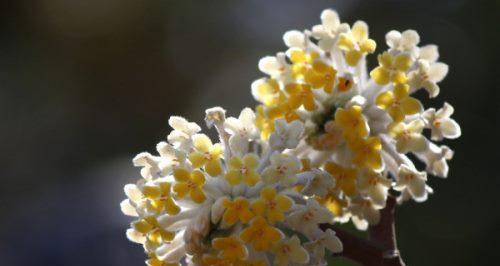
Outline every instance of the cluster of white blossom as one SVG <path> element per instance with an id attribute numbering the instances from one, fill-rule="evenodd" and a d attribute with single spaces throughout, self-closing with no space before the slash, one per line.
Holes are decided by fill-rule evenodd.
<path id="1" fill-rule="evenodd" d="M 142 180 L 124 187 L 127 198 L 120 206 L 126 215 L 137 217 L 127 232 L 129 240 L 142 244 L 149 257 L 146 263 L 151 266 L 188 264 L 195 265 L 324 265 L 326 253 L 342 252 L 342 243 L 332 230 L 322 231 L 319 224 L 352 221 L 361 231 L 378 222 L 389 195 L 397 195 L 400 203 L 406 200 L 424 201 L 432 190 L 427 184 L 427 173 L 446 178 L 448 171 L 447 161 L 454 155 L 449 148 L 431 142 L 460 136 L 460 126 L 450 117 L 454 108 L 446 102 L 440 110 L 426 109 L 411 94 L 424 87 L 432 98 L 439 94 L 438 84 L 448 72 L 447 65 L 438 61 L 438 51 L 436 45 L 418 46 L 420 37 L 413 29 L 402 32 L 391 31 L 385 36 L 389 49 L 378 55 L 379 66 L 367 73 L 365 57 L 375 51 L 376 45 L 369 37 L 367 24 L 359 20 L 351 26 L 341 22 L 335 10 L 325 10 L 321 15 L 322 24 L 305 31 L 288 31 L 283 38 L 289 50 L 262 58 L 258 68 L 268 76 L 252 83 L 252 95 L 261 103 L 254 110 L 245 107 L 238 117 L 226 117 L 226 111 L 219 107 L 207 109 L 205 119 L 208 127 L 217 130 L 219 142 L 214 144 L 198 125 L 179 117 L 171 117 L 168 122 L 173 129 L 166 141 L 157 144 L 158 156 L 143 152 L 134 158 L 134 165 L 141 167 Z M 425 171 L 419 171 L 408 157 L 409 152 L 427 165 Z M 426 129 L 430 130 L 430 140 L 423 134 Z"/>

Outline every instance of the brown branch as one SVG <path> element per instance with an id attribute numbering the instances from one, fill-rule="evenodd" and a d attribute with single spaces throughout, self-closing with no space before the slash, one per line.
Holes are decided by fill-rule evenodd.
<path id="1" fill-rule="evenodd" d="M 394 213 L 396 202 L 395 198 L 393 196 L 389 196 L 386 203 L 386 207 L 381 210 L 381 218 L 379 224 L 369 227 L 368 232 L 368 239 L 358 237 L 336 226 L 329 224 L 320 225 L 323 230 L 330 228 L 334 230 L 343 243 L 343 252 L 336 255 L 345 257 L 362 265 L 373 266 L 405 266 L 405 265 L 397 249 L 395 232 Z"/>

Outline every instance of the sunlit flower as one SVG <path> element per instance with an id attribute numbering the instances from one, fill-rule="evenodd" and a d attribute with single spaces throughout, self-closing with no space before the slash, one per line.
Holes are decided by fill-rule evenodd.
<path id="1" fill-rule="evenodd" d="M 405 83 L 407 80 L 406 72 L 408 71 L 412 63 L 411 59 L 408 55 L 402 54 L 394 56 L 387 52 L 385 52 L 378 57 L 379 66 L 370 72 L 370 75 L 377 84 L 381 85 L 385 85 L 390 82 L 399 83 Z"/>
<path id="2" fill-rule="evenodd" d="M 267 184 L 271 184 L 278 183 L 285 187 L 289 187 L 295 183 L 297 179 L 296 175 L 300 170 L 300 161 L 294 156 L 278 153 L 276 152 L 271 156 L 270 161 L 271 164 L 262 172 L 262 180 Z"/>
<path id="3" fill-rule="evenodd" d="M 440 62 L 435 63 L 431 63 L 426 60 L 421 60 L 417 61 L 418 69 L 409 73 L 409 84 L 412 89 L 417 89 L 424 88 L 429 94 L 431 98 L 435 97 L 439 94 L 440 90 L 439 86 L 436 84 L 444 79 L 448 72 L 448 65 Z"/>
<path id="4" fill-rule="evenodd" d="M 177 181 L 174 185 L 173 189 L 177 194 L 178 197 L 183 198 L 188 195 L 189 195 L 192 200 L 197 203 L 202 203 L 206 198 L 205 194 L 202 189 L 202 188 L 205 183 L 205 178 L 204 173 L 198 170 L 195 170 L 191 172 L 183 168 L 179 168 L 174 171 L 174 176 L 176 181 Z"/>
<path id="5" fill-rule="evenodd" d="M 336 181 L 335 184 L 335 188 L 350 196 L 356 192 L 356 179 L 357 173 L 356 169 L 343 167 L 339 165 L 334 162 L 330 161 L 325 164 L 324 168 L 330 175 L 334 177 Z"/>
<path id="6" fill-rule="evenodd" d="M 358 21 L 354 23 L 354 24 L 350 33 L 341 33 L 338 45 L 342 50 L 346 51 L 345 59 L 348 64 L 352 66 L 356 65 L 362 57 L 368 53 L 373 53 L 376 48 L 376 44 L 374 40 L 368 38 L 368 27 L 366 23 L 362 21 Z"/>
<path id="7" fill-rule="evenodd" d="M 223 217 L 223 221 L 228 225 L 232 225 L 239 221 L 244 224 L 248 223 L 255 215 L 250 209 L 250 203 L 247 199 L 242 197 L 238 197 L 232 201 L 229 199 L 225 199 L 223 202 L 223 206 L 225 210 Z"/>
<path id="8" fill-rule="evenodd" d="M 368 127 L 362 114 L 362 109 L 359 105 L 354 105 L 347 109 L 339 108 L 335 114 L 335 120 L 338 125 L 343 129 L 345 135 L 352 137 L 364 137 L 368 135 Z"/>
<path id="9" fill-rule="evenodd" d="M 329 9 L 325 9 L 321 14 L 322 25 L 317 25 L 312 28 L 312 34 L 315 38 L 319 39 L 318 45 L 323 51 L 331 52 L 340 34 L 348 31 L 350 26 L 346 23 L 341 23 L 338 15 L 336 11 Z"/>
<path id="10" fill-rule="evenodd" d="M 454 108 L 449 104 L 445 102 L 442 108 L 436 111 L 433 107 L 425 111 L 422 116 L 425 120 L 427 125 L 431 130 L 431 139 L 435 141 L 439 141 L 444 138 L 453 139 L 460 137 L 461 133 L 461 129 L 457 122 L 449 117 L 454 113 Z"/>
<path id="11" fill-rule="evenodd" d="M 247 258 L 248 252 L 246 248 L 238 237 L 233 235 L 228 237 L 222 238 L 216 238 L 212 241 L 212 245 L 214 249 L 221 251 L 221 258 L 233 261 L 236 260 L 242 260 Z"/>
<path id="12" fill-rule="evenodd" d="M 370 169 L 376 170 L 382 168 L 382 160 L 380 152 L 382 147 L 380 141 L 379 137 L 369 137 L 366 139 L 352 139 L 347 142 L 353 154 L 353 158 L 352 161 L 359 167 L 366 167 Z"/>
<path id="13" fill-rule="evenodd" d="M 418 113 L 422 111 L 422 106 L 420 102 L 416 99 L 410 96 L 408 92 L 409 88 L 407 85 L 397 84 L 394 89 L 394 91 L 387 91 L 383 92 L 377 96 L 376 101 L 377 106 L 383 110 L 386 110 L 391 117 L 395 122 L 399 122 L 403 120 L 405 116 L 412 115 Z"/>
<path id="14" fill-rule="evenodd" d="M 427 192 L 426 188 L 427 174 L 424 172 L 419 172 L 413 169 L 406 165 L 401 165 L 398 172 L 398 176 L 396 184 L 395 189 L 401 191 L 407 191 L 412 197 L 415 201 L 423 201 L 427 199 Z"/>
<path id="15" fill-rule="evenodd" d="M 407 124 L 403 122 L 398 123 L 390 125 L 389 131 L 396 141 L 396 148 L 398 152 L 402 153 L 413 152 L 417 152 L 425 150 L 428 144 L 426 138 L 421 134 L 425 125 L 423 120 L 417 119 Z"/>
<path id="16" fill-rule="evenodd" d="M 312 111 L 316 109 L 316 106 L 313 93 L 310 85 L 306 84 L 292 83 L 285 87 L 286 92 L 290 94 L 288 101 L 291 108 L 296 109 L 302 106 L 308 111 Z"/>
<path id="17" fill-rule="evenodd" d="M 190 154 L 189 158 L 194 168 L 198 168 L 203 166 L 205 170 L 208 174 L 212 176 L 216 176 L 220 174 L 222 170 L 220 159 L 222 153 L 222 149 L 220 144 L 212 144 L 212 142 L 206 135 L 201 134 L 193 136 L 195 151 Z"/>
<path id="18" fill-rule="evenodd" d="M 229 144 L 232 151 L 237 154 L 245 154 L 248 149 L 248 141 L 256 138 L 257 134 L 257 130 L 255 126 L 255 115 L 253 111 L 249 108 L 244 108 L 241 112 L 238 119 L 231 117 L 227 118 L 224 123 L 224 127 L 231 133 L 231 137 L 229 139 Z"/>
<path id="19" fill-rule="evenodd" d="M 263 217 L 257 216 L 251 223 L 249 227 L 246 228 L 241 232 L 240 237 L 245 243 L 251 244 L 253 248 L 257 251 L 264 251 L 268 250 L 277 242 L 281 240 L 283 236 L 281 231 L 274 227 L 269 225 Z"/>
<path id="20" fill-rule="evenodd" d="M 293 201 L 288 197 L 283 195 L 277 194 L 276 189 L 269 187 L 267 187 L 262 190 L 260 194 L 260 198 L 256 200 L 252 203 L 252 210 L 258 215 L 267 218 L 267 221 L 271 224 L 284 220 L 284 213 L 292 207 Z"/>
<path id="21" fill-rule="evenodd" d="M 259 158 L 254 154 L 247 154 L 242 158 L 235 156 L 232 157 L 229 162 L 229 171 L 225 174 L 225 178 L 232 186 L 237 185 L 243 182 L 244 183 L 250 186 L 254 185 L 260 180 L 260 176 L 256 170 L 259 162 Z"/>

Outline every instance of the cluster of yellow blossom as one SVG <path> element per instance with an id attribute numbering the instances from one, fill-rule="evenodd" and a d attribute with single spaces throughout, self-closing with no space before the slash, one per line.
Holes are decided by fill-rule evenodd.
<path id="1" fill-rule="evenodd" d="M 446 64 L 438 62 L 437 46 L 431 45 L 419 47 L 420 37 L 413 29 L 402 32 L 391 31 L 385 36 L 389 49 L 378 55 L 379 66 L 368 73 L 366 69 L 366 56 L 375 52 L 376 44 L 369 36 L 367 23 L 356 21 L 352 27 L 340 21 L 336 11 L 326 9 L 321 15 L 321 24 L 304 31 L 288 31 L 283 38 L 289 50 L 261 58 L 258 68 L 268 76 L 252 83 L 252 95 L 260 103 L 254 110 L 245 107 L 238 117 L 227 117 L 224 109 L 217 107 L 206 110 L 205 120 L 209 128 L 216 128 L 221 143 L 213 143 L 198 125 L 179 117 L 171 117 L 169 123 L 173 130 L 157 147 L 158 155 L 142 153 L 133 158 L 135 166 L 141 167 L 141 180 L 125 186 L 126 199 L 120 205 L 126 215 L 137 217 L 126 234 L 130 240 L 142 244 L 149 258 L 146 262 L 149 266 L 173 265 L 324 265 L 326 252 L 337 253 L 342 251 L 342 243 L 332 230 L 321 231 L 320 224 L 351 221 L 361 230 L 377 223 L 389 195 L 397 195 L 400 202 L 410 199 L 423 202 L 432 190 L 427 184 L 427 173 L 446 178 L 448 171 L 447 161 L 454 155 L 449 148 L 431 142 L 460 136 L 460 126 L 450 117 L 454 110 L 447 102 L 439 111 L 431 108 L 424 111 L 422 104 L 410 95 L 423 87 L 431 97 L 436 97 L 440 90 L 438 84 L 445 76 L 448 69 Z M 412 153 L 427 166 L 425 171 L 418 171 L 406 153 Z M 430 130 L 431 140 L 424 136 L 424 129 Z"/>

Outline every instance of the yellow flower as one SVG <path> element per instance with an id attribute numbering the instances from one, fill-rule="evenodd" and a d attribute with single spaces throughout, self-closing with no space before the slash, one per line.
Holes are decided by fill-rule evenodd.
<path id="1" fill-rule="evenodd" d="M 331 67 L 331 66 L 320 61 L 316 61 L 312 64 L 312 68 L 306 72 L 305 81 L 310 84 L 314 88 L 323 88 L 324 92 L 330 93 L 332 92 L 337 71 Z"/>
<path id="2" fill-rule="evenodd" d="M 309 53 L 303 50 L 299 49 L 292 49 L 290 53 L 290 60 L 291 60 L 293 64 L 292 69 L 292 76 L 297 79 L 304 78 L 314 60 L 319 57 L 318 53 L 314 52 L 309 52 Z"/>
<path id="3" fill-rule="evenodd" d="M 393 91 L 386 91 L 379 94 L 376 99 L 376 105 L 380 108 L 387 111 L 392 118 L 394 122 L 399 122 L 403 120 L 406 115 L 412 115 L 421 112 L 422 108 L 421 102 L 414 98 L 409 96 L 409 89 L 408 85 L 402 84 L 396 84 Z"/>
<path id="4" fill-rule="evenodd" d="M 339 199 L 338 197 L 333 194 L 328 194 L 327 196 L 323 197 L 317 197 L 315 198 L 318 202 L 319 203 L 324 206 L 337 217 L 339 217 L 343 216 L 344 212 L 344 208 L 347 206 L 347 202 Z"/>
<path id="5" fill-rule="evenodd" d="M 222 172 L 222 168 L 221 164 L 220 159 L 222 153 L 222 149 L 220 144 L 212 144 L 212 142 L 206 135 L 200 134 L 194 136 L 193 140 L 195 149 L 196 150 L 189 155 L 189 160 L 190 160 L 194 168 L 198 168 L 204 166 L 204 170 L 211 176 L 217 176 Z"/>
<path id="6" fill-rule="evenodd" d="M 366 167 L 370 169 L 375 170 L 382 168 L 382 161 L 380 152 L 382 147 L 379 137 L 369 137 L 366 139 L 362 138 L 348 139 L 348 144 L 353 154 L 353 162 L 359 167 Z"/>
<path id="7" fill-rule="evenodd" d="M 259 181 L 260 177 L 256 170 L 258 165 L 259 161 L 258 157 L 254 154 L 247 154 L 242 159 L 236 156 L 232 157 L 229 162 L 229 169 L 224 178 L 232 185 L 237 185 L 243 182 L 249 186 L 253 186 Z"/>
<path id="8" fill-rule="evenodd" d="M 145 197 L 149 200 L 152 207 L 158 212 L 165 210 L 168 214 L 173 215 L 179 213 L 180 209 L 175 203 L 171 196 L 171 184 L 168 182 L 161 182 L 156 185 L 147 185 L 143 187 L 143 193 Z"/>
<path id="9" fill-rule="evenodd" d="M 174 170 L 174 177 L 177 182 L 174 186 L 174 190 L 179 198 L 184 198 L 188 194 L 194 202 L 199 203 L 204 202 L 206 198 L 202 188 L 205 182 L 205 177 L 203 173 L 199 170 L 195 170 L 191 172 L 183 168 L 178 168 Z"/>
<path id="10" fill-rule="evenodd" d="M 346 109 L 338 108 L 335 114 L 335 120 L 336 124 L 340 126 L 344 132 L 344 136 L 349 137 L 364 137 L 368 135 L 368 128 L 364 118 L 362 114 L 362 109 L 359 105 L 354 105 Z"/>
<path id="11" fill-rule="evenodd" d="M 244 229 L 240 234 L 240 238 L 246 243 L 250 243 L 256 251 L 266 251 L 270 249 L 275 243 L 282 239 L 283 236 L 281 231 L 274 227 L 269 225 L 263 217 L 259 216 L 253 219 L 250 226 Z"/>
<path id="12" fill-rule="evenodd" d="M 151 253 L 149 254 L 149 258 L 146 262 L 146 265 L 151 266 L 177 266 L 180 264 L 178 263 L 169 263 L 161 260 L 154 254 L 156 253 Z"/>
<path id="13" fill-rule="evenodd" d="M 424 122 L 421 120 L 415 120 L 407 124 L 403 122 L 398 123 L 394 123 L 390 125 L 388 130 L 390 135 L 396 140 L 396 148 L 399 153 L 416 152 L 420 152 L 424 151 L 428 147 L 428 143 L 425 137 L 421 134 L 425 126 Z"/>
<path id="14" fill-rule="evenodd" d="M 202 257 L 202 261 L 201 265 L 204 266 L 234 266 L 234 263 L 231 261 L 227 259 L 220 258 L 214 255 L 205 255 Z"/>
<path id="15" fill-rule="evenodd" d="M 389 52 L 385 52 L 382 54 L 378 55 L 379 66 L 374 69 L 370 72 L 370 75 L 377 84 L 381 85 L 385 85 L 392 81 L 392 82 L 397 83 L 406 83 L 407 81 L 406 71 L 409 69 L 412 63 L 411 59 L 408 55 L 402 54 L 396 56 L 392 56 Z"/>
<path id="16" fill-rule="evenodd" d="M 223 259 L 232 260 L 230 261 L 241 260 L 246 259 L 248 255 L 248 251 L 244 245 L 238 237 L 234 235 L 228 237 L 222 238 L 215 238 L 212 242 L 212 247 L 217 250 L 221 251 L 220 257 Z"/>
<path id="17" fill-rule="evenodd" d="M 336 182 L 335 188 L 341 190 L 345 195 L 351 196 L 355 194 L 356 190 L 356 179 L 357 173 L 356 169 L 352 168 L 343 167 L 333 162 L 327 162 L 324 166 L 324 170 L 331 174 L 335 178 Z"/>
<path id="18" fill-rule="evenodd" d="M 368 27 L 366 23 L 362 21 L 358 21 L 354 23 L 351 33 L 341 33 L 338 44 L 340 49 L 346 51 L 346 54 L 345 58 L 347 63 L 352 66 L 356 65 L 360 61 L 361 57 L 368 53 L 373 53 L 376 48 L 376 44 L 374 40 L 368 38 Z"/>
<path id="19" fill-rule="evenodd" d="M 263 79 L 255 81 L 252 85 L 252 93 L 257 100 L 261 101 L 264 105 L 269 106 L 276 106 L 281 103 L 282 103 L 286 100 L 286 96 L 284 94 L 280 89 L 278 81 L 274 79 L 270 79 L 262 80 Z"/>
<path id="20" fill-rule="evenodd" d="M 283 221 L 285 217 L 283 213 L 290 209 L 293 203 L 291 199 L 286 196 L 282 195 L 278 195 L 276 190 L 271 187 L 267 187 L 261 190 L 260 198 L 256 200 L 252 203 L 252 209 L 255 213 L 257 215 L 264 217 L 266 217 L 270 224 L 273 224 L 279 221 Z"/>
<path id="21" fill-rule="evenodd" d="M 132 226 L 135 230 L 140 233 L 147 237 L 147 240 L 156 246 L 160 245 L 164 242 L 172 241 L 175 237 L 175 233 L 166 230 L 162 228 L 159 224 L 155 216 L 150 216 L 145 218 L 144 218 L 133 223 Z"/>
<path id="22" fill-rule="evenodd" d="M 268 139 L 270 135 L 274 132 L 274 119 L 268 117 L 266 114 L 264 105 L 258 105 L 256 108 L 256 117 L 255 121 L 256 127 L 260 130 L 261 134 L 261 139 L 266 140 Z"/>
<path id="23" fill-rule="evenodd" d="M 242 197 L 239 197 L 232 201 L 228 199 L 224 199 L 223 206 L 225 210 L 223 217 L 223 220 L 226 224 L 231 225 L 235 224 L 238 220 L 244 224 L 248 223 L 255 215 L 250 211 L 250 204 L 248 200 Z"/>
<path id="24" fill-rule="evenodd" d="M 292 109 L 296 109 L 303 105 L 307 111 L 312 111 L 316 109 L 316 106 L 313 93 L 310 85 L 306 84 L 291 83 L 286 85 L 285 89 L 289 94 L 288 104 Z"/>

